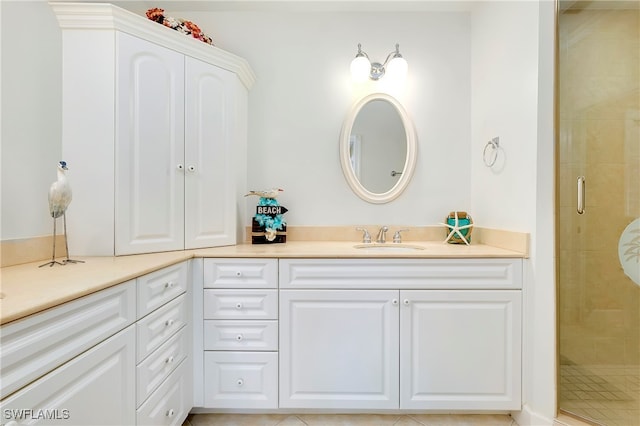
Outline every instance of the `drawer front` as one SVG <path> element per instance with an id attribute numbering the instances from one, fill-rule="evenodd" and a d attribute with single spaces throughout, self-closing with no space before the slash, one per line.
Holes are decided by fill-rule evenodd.
<path id="1" fill-rule="evenodd" d="M 277 319 L 277 290 L 232 290 L 230 289 L 222 290 L 204 289 L 204 319 Z"/>
<path id="2" fill-rule="evenodd" d="M 185 292 L 187 288 L 188 272 L 188 263 L 184 262 L 154 272 L 138 278 L 137 281 L 137 309 L 138 319 L 143 317 L 172 299 Z"/>
<path id="3" fill-rule="evenodd" d="M 2 384 L 0 394 L 3 398 L 124 328 L 135 321 L 135 281 L 132 280 L 48 310 L 8 324 L 1 327 L 2 349 L 0 353 L 0 380 Z"/>
<path id="4" fill-rule="evenodd" d="M 165 340 L 187 324 L 187 314 L 185 294 L 177 298 L 156 311 L 137 322 L 136 326 L 137 330 L 137 362 L 141 362 L 146 357 L 153 351 L 159 347 Z"/>
<path id="5" fill-rule="evenodd" d="M 146 399 L 187 356 L 190 345 L 186 326 L 170 338 L 142 362 L 138 365 L 136 370 L 137 384 L 137 407 L 139 407 Z"/>
<path id="6" fill-rule="evenodd" d="M 277 288 L 278 263 L 277 259 L 204 259 L 204 288 Z"/>
<path id="7" fill-rule="evenodd" d="M 105 425 L 132 425 L 135 420 L 135 368 L 134 364 L 135 352 L 135 331 L 133 326 L 129 326 L 103 342 L 82 353 L 35 381 L 26 386 L 0 402 L 1 424 L 6 425 L 94 425 L 98 423 Z M 50 418 L 46 413 L 54 413 Z"/>
<path id="8" fill-rule="evenodd" d="M 249 321 L 243 320 L 239 321 L 227 320 L 204 320 L 204 350 L 211 350 L 262 351 L 277 351 L 278 345 L 278 322 L 275 320 L 253 320 Z"/>
<path id="9" fill-rule="evenodd" d="M 277 376 L 277 352 L 217 352 L 207 351 L 204 358 L 205 382 L 204 396 L 205 408 L 262 408 L 277 408 L 278 398 L 277 391 L 278 387 Z"/>
<path id="10" fill-rule="evenodd" d="M 190 374 L 189 365 L 189 359 L 185 359 L 176 369 L 160 386 L 138 410 L 136 414 L 138 426 L 149 425 L 157 426 L 161 425 L 172 426 L 178 426 L 182 425 L 192 407 L 192 390 L 188 380 Z"/>
<path id="11" fill-rule="evenodd" d="M 501 259 L 487 258 L 485 259 L 281 259 L 279 263 L 280 288 L 299 289 L 309 288 L 362 289 L 388 288 L 393 289 L 522 289 L 522 259 L 508 258 Z"/>

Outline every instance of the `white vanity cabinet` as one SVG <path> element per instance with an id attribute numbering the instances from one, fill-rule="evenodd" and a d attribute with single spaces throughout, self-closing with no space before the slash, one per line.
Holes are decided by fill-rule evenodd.
<path id="1" fill-rule="evenodd" d="M 280 264 L 280 408 L 342 409 L 518 410 L 521 404 L 521 307 L 522 261 L 518 259 L 476 259 L 460 260 L 438 259 L 281 259 Z"/>
<path id="2" fill-rule="evenodd" d="M 51 3 L 62 30 L 63 56 L 63 156 L 69 165 L 69 174 L 74 184 L 74 202 L 69 214 L 69 235 L 72 252 L 83 255 L 120 255 L 230 245 L 236 243 L 236 180 L 244 170 L 239 156 L 246 145 L 247 90 L 253 82 L 253 75 L 245 60 L 109 4 L 71 3 Z M 72 217 L 92 219 L 73 221 Z"/>
<path id="3" fill-rule="evenodd" d="M 0 376 L 2 395 L 0 409 L 2 424 L 39 424 L 82 425 L 101 424 L 118 426 L 131 425 L 181 425 L 193 405 L 193 396 L 191 307 L 190 262 L 183 262 L 156 271 L 7 324 L 1 327 Z"/>
<path id="4" fill-rule="evenodd" d="M 249 409 L 278 409 L 278 292 L 277 287 L 278 261 L 274 259 L 204 259 L 203 312 L 203 404 L 205 408 Z"/>
<path id="5" fill-rule="evenodd" d="M 191 314 L 191 292 L 189 268 L 191 262 L 184 262 L 148 274 L 137 279 L 138 309 L 138 320 L 136 324 L 136 391 L 137 425 L 181 425 L 191 409 L 193 399 L 192 360 L 191 349 L 192 345 Z"/>
<path id="6" fill-rule="evenodd" d="M 0 406 L 3 425 L 14 421 L 18 424 L 30 423 L 34 419 L 46 424 L 93 424 L 98 418 L 102 424 L 122 425 L 135 423 L 135 282 L 131 281 L 2 326 L 2 349 L 0 353 L 0 381 L 2 385 L 2 399 Z"/>

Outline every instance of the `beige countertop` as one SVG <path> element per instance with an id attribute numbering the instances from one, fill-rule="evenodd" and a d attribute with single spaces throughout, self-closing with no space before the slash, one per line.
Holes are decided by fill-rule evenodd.
<path id="1" fill-rule="evenodd" d="M 194 250 L 115 257 L 73 257 L 86 263 L 38 267 L 43 261 L 1 268 L 0 297 L 0 324 L 4 324 L 81 297 L 176 263 L 196 257 L 222 257 L 231 258 L 254 257 L 277 258 L 479 258 L 526 258 L 526 253 L 480 244 L 473 244 L 469 246 L 448 244 L 437 241 L 410 241 L 406 245 L 421 247 L 413 250 L 396 249 L 354 248 L 358 243 L 341 241 L 295 241 L 282 244 L 244 244 L 232 246 Z M 384 246 L 391 247 L 394 243 L 387 242 Z"/>

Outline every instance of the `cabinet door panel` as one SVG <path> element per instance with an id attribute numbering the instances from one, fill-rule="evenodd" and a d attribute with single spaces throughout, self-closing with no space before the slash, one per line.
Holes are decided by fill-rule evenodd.
<path id="1" fill-rule="evenodd" d="M 398 292 L 393 290 L 343 291 L 283 290 L 280 295 L 280 406 L 286 408 L 320 408 L 369 409 L 398 408 L 398 386 L 399 348 L 398 335 L 399 317 L 397 303 Z"/>
<path id="2" fill-rule="evenodd" d="M 416 409 L 478 409 L 499 410 L 520 409 L 521 367 L 521 291 L 401 291 L 401 408 Z"/>
<path id="3" fill-rule="evenodd" d="M 0 408 L 5 421 L 13 420 L 30 424 L 65 425 L 88 425 L 98 423 L 104 425 L 135 425 L 135 329 L 131 326 L 56 369 L 2 401 Z"/>
<path id="4" fill-rule="evenodd" d="M 117 96 L 116 135 L 116 201 L 115 205 L 116 255 L 183 249 L 184 242 L 184 55 L 123 33 L 117 33 L 117 63 L 118 77 L 116 91 Z"/>
<path id="5" fill-rule="evenodd" d="M 186 249 L 235 244 L 236 240 L 235 219 L 235 175 L 233 154 L 233 130 L 235 126 L 235 97 L 233 92 L 235 75 L 228 71 L 192 58 L 187 57 L 185 65 L 185 109 L 186 170 L 185 203 L 185 243 Z"/>

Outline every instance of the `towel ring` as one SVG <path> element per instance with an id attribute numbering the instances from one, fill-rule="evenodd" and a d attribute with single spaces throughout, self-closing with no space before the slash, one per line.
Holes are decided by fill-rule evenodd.
<path id="1" fill-rule="evenodd" d="M 492 167 L 495 163 L 497 159 L 499 146 L 499 139 L 500 138 L 496 137 L 489 141 L 488 141 L 484 148 L 483 153 L 483 161 L 487 167 Z M 491 147 L 490 151 L 487 150 Z"/>

